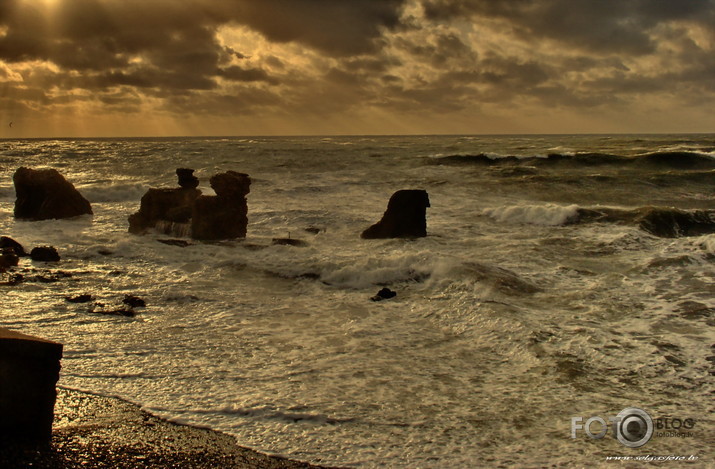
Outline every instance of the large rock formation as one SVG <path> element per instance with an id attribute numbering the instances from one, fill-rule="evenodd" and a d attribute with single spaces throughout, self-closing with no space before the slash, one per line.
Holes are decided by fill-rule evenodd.
<path id="1" fill-rule="evenodd" d="M 27 443 L 49 443 L 51 437 L 54 408 L 56 397 L 56 384 L 59 378 L 60 364 L 63 345 L 0 328 L 0 417 L 0 444 Z"/>
<path id="2" fill-rule="evenodd" d="M 426 208 L 430 206 L 428 193 L 424 190 L 401 190 L 394 193 L 388 202 L 388 206 L 381 220 L 364 231 L 360 236 L 366 239 L 389 238 L 410 238 L 427 236 L 426 227 Z"/>
<path id="3" fill-rule="evenodd" d="M 246 236 L 247 228 L 247 202 L 245 197 L 250 191 L 251 180 L 247 174 L 229 171 L 212 176 L 210 180 L 211 187 L 216 191 L 216 196 L 202 196 L 197 198 L 193 207 L 191 226 L 191 237 L 200 240 L 213 240 L 241 238 Z"/>
<path id="4" fill-rule="evenodd" d="M 218 240 L 245 237 L 247 226 L 247 202 L 245 197 L 250 191 L 250 178 L 245 174 L 232 171 L 215 175 L 209 180 L 216 196 L 202 196 L 201 191 L 197 189 L 198 179 L 193 176 L 193 170 L 180 167 L 177 171 L 180 188 L 170 189 L 150 189 L 142 198 L 139 212 L 129 217 L 129 231 L 136 234 L 144 233 L 148 229 L 155 229 L 177 236 L 188 236 L 200 240 Z"/>
<path id="5" fill-rule="evenodd" d="M 129 217 L 129 232 L 136 234 L 141 234 L 160 225 L 165 230 L 175 224 L 186 224 L 190 222 L 194 202 L 201 195 L 201 191 L 197 189 L 198 179 L 193 176 L 193 170 L 179 167 L 176 171 L 178 178 L 179 188 L 156 189 L 151 187 L 142 198 L 139 211 Z"/>
<path id="6" fill-rule="evenodd" d="M 16 194 L 14 214 L 16 218 L 39 220 L 68 218 L 86 214 L 92 214 L 91 204 L 55 169 L 45 169 L 37 170 L 21 167 L 15 173 L 13 178 Z"/>

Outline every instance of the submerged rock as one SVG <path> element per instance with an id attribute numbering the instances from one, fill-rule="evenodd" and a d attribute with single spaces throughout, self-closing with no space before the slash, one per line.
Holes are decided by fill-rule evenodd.
<path id="1" fill-rule="evenodd" d="M 90 294 L 82 294 L 74 296 L 69 296 L 65 297 L 66 301 L 72 303 L 86 303 L 94 300 L 94 297 Z"/>
<path id="2" fill-rule="evenodd" d="M 33 261 L 48 262 L 59 262 L 61 258 L 55 247 L 49 246 L 42 246 L 40 247 L 36 247 L 31 250 L 30 256 Z"/>
<path id="3" fill-rule="evenodd" d="M 19 257 L 12 248 L 4 248 L 0 255 L 0 272 L 3 272 L 10 268 L 18 265 L 19 261 Z"/>
<path id="4" fill-rule="evenodd" d="M 291 246 L 302 247 L 307 246 L 307 243 L 303 240 L 291 238 L 272 238 L 272 245 L 287 245 Z"/>
<path id="5" fill-rule="evenodd" d="M 426 208 L 430 206 L 428 193 L 424 190 L 401 190 L 394 193 L 388 202 L 388 206 L 381 220 L 364 231 L 360 236 L 365 239 L 392 238 L 411 238 L 427 236 L 426 227 Z"/>
<path id="6" fill-rule="evenodd" d="M 650 208 L 638 220 L 640 229 L 659 237 L 671 238 L 685 236 L 698 236 L 711 233 L 715 233 L 715 211 L 704 211 L 704 210 L 688 212 L 670 208 Z"/>
<path id="7" fill-rule="evenodd" d="M 38 220 L 68 218 L 86 214 L 92 214 L 92 209 L 88 200 L 81 195 L 73 185 L 69 182 L 55 169 L 45 169 L 37 170 L 21 167 L 15 173 L 13 177 L 16 194 L 14 213 L 15 218 Z"/>
<path id="8" fill-rule="evenodd" d="M 131 308 L 140 307 L 146 307 L 146 303 L 145 300 L 139 297 L 132 295 L 125 295 L 124 300 L 123 298 L 122 303 L 131 307 Z"/>
<path id="9" fill-rule="evenodd" d="M 372 302 L 373 301 L 382 301 L 382 300 L 394 298 L 397 294 L 397 293 L 393 291 L 386 287 L 380 290 L 375 296 L 371 297 Z"/>

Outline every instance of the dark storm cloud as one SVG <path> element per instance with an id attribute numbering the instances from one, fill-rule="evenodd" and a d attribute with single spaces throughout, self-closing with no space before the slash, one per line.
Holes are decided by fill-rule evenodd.
<path id="1" fill-rule="evenodd" d="M 664 21 L 686 20 L 700 23 L 712 30 L 715 24 L 715 1 L 711 0 L 502 0 L 425 0 L 423 4 L 426 17 L 434 21 L 442 21 L 473 15 L 501 18 L 511 22 L 517 33 L 526 37 L 541 38 L 546 37 L 558 40 L 570 45 L 597 51 L 636 54 L 645 54 L 653 52 L 656 45 L 646 31 Z"/>

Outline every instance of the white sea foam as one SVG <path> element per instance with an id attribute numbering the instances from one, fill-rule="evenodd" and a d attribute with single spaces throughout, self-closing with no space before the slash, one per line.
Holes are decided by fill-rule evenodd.
<path id="1" fill-rule="evenodd" d="M 544 205 L 511 205 L 485 209 L 483 214 L 501 223 L 528 224 L 551 226 L 563 225 L 577 220 L 578 214 L 578 205 L 573 205 L 563 206 L 552 204 Z"/>

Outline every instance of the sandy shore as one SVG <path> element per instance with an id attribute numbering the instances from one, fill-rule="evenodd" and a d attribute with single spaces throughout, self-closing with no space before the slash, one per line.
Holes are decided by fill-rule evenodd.
<path id="1" fill-rule="evenodd" d="M 171 423 L 148 414 L 134 405 L 124 401 L 70 390 L 58 389 L 52 440 L 50 447 L 38 448 L 0 447 L 0 465 L 3 469 L 26 468 L 58 469 L 81 468 L 226 468 L 305 469 L 319 467 L 308 464 L 266 455 L 238 446 L 233 437 L 215 431 Z"/>

